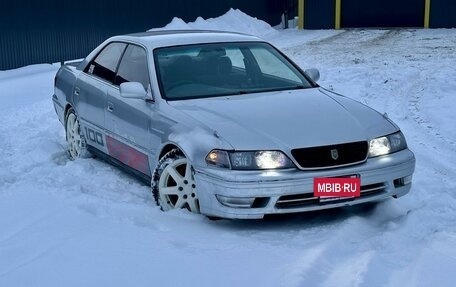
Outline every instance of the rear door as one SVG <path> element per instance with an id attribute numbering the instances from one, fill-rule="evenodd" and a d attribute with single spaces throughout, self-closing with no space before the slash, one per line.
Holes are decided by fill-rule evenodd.
<path id="1" fill-rule="evenodd" d="M 113 85 L 115 74 L 117 68 L 121 57 L 124 52 L 127 45 L 124 43 L 114 42 L 106 45 L 96 57 L 91 61 L 80 75 L 75 84 L 73 94 L 73 101 L 76 111 L 81 122 L 86 139 L 89 144 L 105 151 L 105 143 L 104 139 L 105 131 L 105 112 L 107 92 L 108 88 Z"/>
<path id="2" fill-rule="evenodd" d="M 115 77 L 114 84 L 108 88 L 107 94 L 106 121 L 106 126 L 109 131 L 109 135 L 106 139 L 110 155 L 125 164 L 137 170 L 146 175 L 150 176 L 148 155 L 151 151 L 151 137 L 150 133 L 151 119 L 151 114 L 154 103 L 140 99 L 129 99 L 120 97 L 120 84 L 127 82 L 138 82 L 142 84 L 146 90 L 150 92 L 150 83 L 146 50 L 142 47 L 134 44 L 129 44 L 120 62 L 117 73 Z"/>

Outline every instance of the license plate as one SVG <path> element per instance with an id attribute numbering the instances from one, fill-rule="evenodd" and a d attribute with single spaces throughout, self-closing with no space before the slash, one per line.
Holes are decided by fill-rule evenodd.
<path id="1" fill-rule="evenodd" d="M 333 177 L 331 178 L 314 178 L 314 196 L 320 198 L 320 201 L 331 201 L 342 200 L 347 198 L 360 197 L 361 182 L 359 177 Z"/>

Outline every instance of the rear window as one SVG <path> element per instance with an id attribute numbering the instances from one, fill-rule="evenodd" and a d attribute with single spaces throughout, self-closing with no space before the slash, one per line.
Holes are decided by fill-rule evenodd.
<path id="1" fill-rule="evenodd" d="M 124 43 L 115 42 L 107 45 L 90 63 L 86 68 L 84 72 L 105 80 L 111 83 L 113 83 L 118 63 L 127 45 Z"/>

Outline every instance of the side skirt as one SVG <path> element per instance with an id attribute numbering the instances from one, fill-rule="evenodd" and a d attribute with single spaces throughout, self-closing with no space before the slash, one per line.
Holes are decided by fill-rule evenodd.
<path id="1" fill-rule="evenodd" d="M 149 186 L 150 186 L 151 182 L 151 177 L 135 169 L 134 169 L 118 160 L 108 155 L 96 148 L 90 145 L 87 145 L 87 148 L 91 153 L 105 161 L 115 166 L 124 172 L 138 179 L 145 184 Z"/>

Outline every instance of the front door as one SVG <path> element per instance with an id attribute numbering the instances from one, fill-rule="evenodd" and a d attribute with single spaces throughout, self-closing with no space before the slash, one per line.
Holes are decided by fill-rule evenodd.
<path id="1" fill-rule="evenodd" d="M 151 111 L 153 107 L 154 103 L 141 99 L 122 98 L 120 95 L 120 84 L 127 82 L 140 82 L 147 91 L 150 85 L 149 76 L 147 65 L 147 55 L 145 49 L 139 46 L 130 44 L 127 48 L 120 62 L 113 86 L 108 88 L 106 106 L 106 125 L 109 132 L 107 139 L 109 154 L 118 160 L 144 174 L 150 176 L 151 172 L 149 166 L 148 156 L 151 152 L 151 138 L 150 134 L 151 118 Z"/>

